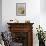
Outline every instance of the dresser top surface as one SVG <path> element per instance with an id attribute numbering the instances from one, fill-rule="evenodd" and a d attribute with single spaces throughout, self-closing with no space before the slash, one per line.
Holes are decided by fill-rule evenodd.
<path id="1" fill-rule="evenodd" d="M 35 23 L 6 23 L 9 25 L 13 25 L 18 24 L 19 25 L 28 24 L 33 25 Z"/>

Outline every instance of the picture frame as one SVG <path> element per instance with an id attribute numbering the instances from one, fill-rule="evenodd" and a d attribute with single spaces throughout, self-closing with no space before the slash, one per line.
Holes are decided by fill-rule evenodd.
<path id="1" fill-rule="evenodd" d="M 26 16 L 26 3 L 16 3 L 16 16 Z"/>

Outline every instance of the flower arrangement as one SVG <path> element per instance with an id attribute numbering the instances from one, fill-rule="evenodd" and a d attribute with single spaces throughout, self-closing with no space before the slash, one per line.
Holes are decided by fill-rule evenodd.
<path id="1" fill-rule="evenodd" d="M 36 36 L 38 36 L 38 40 L 41 41 L 42 39 L 44 43 L 45 39 L 45 35 L 42 27 L 41 28 L 39 24 L 39 28 L 35 28 L 37 29 L 37 33 Z"/>

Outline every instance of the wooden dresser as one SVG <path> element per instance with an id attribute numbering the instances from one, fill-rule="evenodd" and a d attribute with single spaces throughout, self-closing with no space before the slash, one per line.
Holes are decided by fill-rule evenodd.
<path id="1" fill-rule="evenodd" d="M 34 24 L 32 23 L 6 23 L 10 26 L 8 27 L 9 29 L 10 32 L 11 30 L 12 36 L 13 41 L 20 43 L 24 43 L 23 44 L 22 46 L 33 46 L 33 30 L 31 29 L 33 29 L 32 25 Z"/>

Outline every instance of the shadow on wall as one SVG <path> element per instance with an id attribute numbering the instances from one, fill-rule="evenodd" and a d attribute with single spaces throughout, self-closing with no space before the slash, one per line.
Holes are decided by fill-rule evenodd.
<path id="1" fill-rule="evenodd" d="M 40 0 L 40 10 L 42 13 L 46 13 L 46 0 Z"/>
<path id="2" fill-rule="evenodd" d="M 0 0 L 0 31 L 2 31 L 2 28 L 1 30 L 2 26 L 2 0 Z"/>

